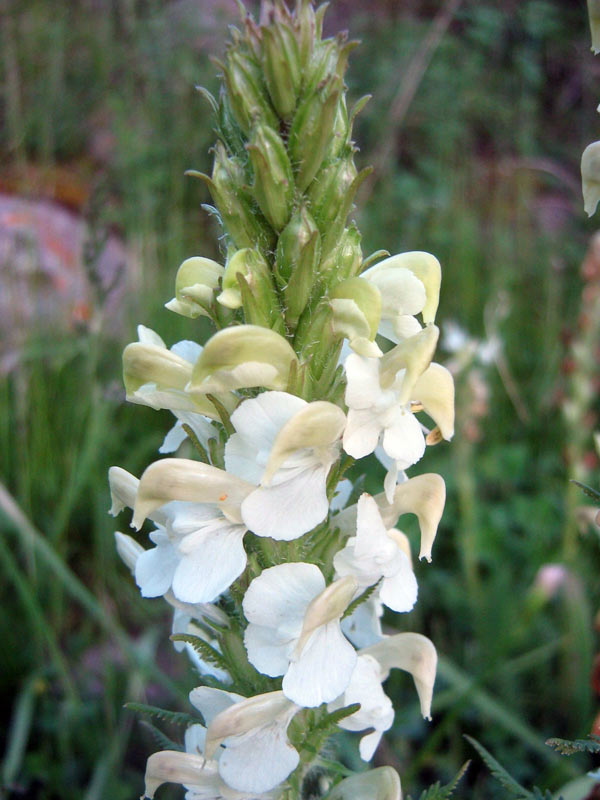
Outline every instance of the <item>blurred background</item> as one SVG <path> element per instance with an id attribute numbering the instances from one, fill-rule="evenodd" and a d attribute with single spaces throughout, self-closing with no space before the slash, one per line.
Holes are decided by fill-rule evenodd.
<path id="1" fill-rule="evenodd" d="M 359 167 L 374 163 L 374 176 L 359 195 L 356 215 L 366 252 L 428 250 L 443 264 L 440 355 L 456 374 L 458 426 L 454 443 L 430 448 L 419 470 L 441 472 L 450 494 L 431 565 L 416 565 L 421 597 L 414 612 L 385 619 L 389 626 L 428 634 L 441 656 L 431 725 L 421 721 L 409 676 L 394 673 L 385 686 L 397 709 L 395 724 L 377 753 L 376 763 L 395 765 L 413 798 L 432 782 L 450 780 L 468 758 L 474 760 L 455 796 L 475 799 L 506 797 L 462 734 L 474 736 L 523 783 L 562 792 L 566 800 L 593 797 L 594 780 L 577 778 L 593 765 L 585 756 L 561 757 L 544 743 L 551 736 L 573 739 L 600 730 L 600 667 L 598 663 L 599 543 L 593 503 L 569 479 L 598 487 L 599 461 L 594 442 L 600 408 L 600 239 L 582 211 L 579 154 L 599 132 L 600 60 L 593 61 L 584 0 L 334 0 L 325 21 L 328 32 L 346 29 L 363 44 L 353 55 L 348 75 L 351 99 L 374 94 L 355 126 Z M 143 600 L 115 552 L 113 532 L 129 522 L 108 517 L 107 468 L 116 463 L 139 475 L 152 459 L 171 423 L 170 414 L 124 403 L 119 355 L 140 322 L 157 330 L 169 344 L 184 338 L 206 339 L 208 328 L 165 311 L 179 263 L 192 254 L 220 259 L 216 224 L 199 206 L 209 198 L 201 183 L 182 176 L 186 169 L 210 170 L 211 112 L 194 85 L 217 89 L 217 69 L 209 59 L 220 54 L 237 13 L 234 0 L 0 0 L 0 599 L 1 777 L 6 798 L 117 800 L 140 796 L 145 758 L 162 745 L 161 734 L 123 706 L 133 700 L 185 711 L 194 673 L 168 640 L 171 613 L 160 600 Z M 338 741 L 345 762 L 358 769 L 357 736 Z M 366 487 L 377 487 L 383 477 L 374 464 Z M 182 728 L 163 726 L 170 737 L 181 740 Z"/>

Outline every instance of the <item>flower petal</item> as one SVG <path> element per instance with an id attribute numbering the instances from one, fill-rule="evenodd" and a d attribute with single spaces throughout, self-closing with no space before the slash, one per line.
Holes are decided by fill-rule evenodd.
<path id="1" fill-rule="evenodd" d="M 343 780 L 335 786 L 328 796 L 328 800 L 402 800 L 402 795 L 400 779 L 396 771 L 391 767 L 386 766 L 354 775 Z"/>
<path id="2" fill-rule="evenodd" d="M 311 530 L 326 518 L 329 508 L 326 491 L 327 469 L 321 466 L 315 466 L 301 471 L 288 481 L 267 487 L 260 487 L 248 495 L 241 505 L 242 518 L 248 529 L 257 535 L 287 541 L 295 539 Z"/>
<path id="3" fill-rule="evenodd" d="M 304 647 L 299 658 L 291 663 L 282 684 L 283 691 L 286 697 L 303 707 L 315 707 L 335 699 L 345 690 L 350 680 L 357 658 L 355 649 L 342 634 L 338 620 L 334 620 L 318 628 Z"/>
<path id="4" fill-rule="evenodd" d="M 387 455 L 396 460 L 399 469 L 405 469 L 419 461 L 424 454 L 426 446 L 425 438 L 419 422 L 411 412 L 400 410 L 391 426 L 385 429 L 383 437 L 383 448 Z"/>
<path id="5" fill-rule="evenodd" d="M 182 540 L 179 546 L 181 559 L 173 577 L 173 592 L 177 599 L 190 603 L 212 602 L 230 586 L 245 569 L 247 558 L 243 543 L 243 538 L 246 531 L 244 526 L 227 524 L 198 531 L 189 535 Z"/>
<path id="6" fill-rule="evenodd" d="M 347 422 L 343 437 L 343 450 L 354 458 L 361 458 L 373 452 L 377 446 L 382 427 L 378 417 L 372 409 L 357 409 L 350 408 L 347 417 Z"/>
<path id="7" fill-rule="evenodd" d="M 155 547 L 144 551 L 137 559 L 135 566 L 135 579 L 143 597 L 158 597 L 164 595 L 171 587 L 174 573 L 179 562 L 179 556 L 174 546 L 167 540 L 163 543 L 159 544 Z"/>
<path id="8" fill-rule="evenodd" d="M 379 399 L 381 392 L 379 384 L 379 359 L 362 357 L 356 354 L 350 354 L 345 360 L 344 365 L 347 381 L 347 386 L 345 396 L 345 402 L 351 409 L 366 409 L 376 404 Z"/>
<path id="9" fill-rule="evenodd" d="M 299 635 L 306 610 L 311 601 L 325 589 L 325 581 L 320 570 L 316 565 L 300 562 L 291 562 L 266 569 L 250 583 L 243 600 L 244 614 L 250 623 L 275 628 L 283 626 L 291 630 L 296 627 Z"/>

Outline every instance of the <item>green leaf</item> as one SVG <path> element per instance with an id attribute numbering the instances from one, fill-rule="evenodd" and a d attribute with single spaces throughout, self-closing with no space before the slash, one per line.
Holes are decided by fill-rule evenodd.
<path id="1" fill-rule="evenodd" d="M 171 739 L 158 728 L 150 722 L 146 720 L 141 720 L 140 723 L 144 728 L 148 729 L 153 738 L 161 750 L 169 750 L 182 751 L 184 750 L 183 746 L 177 743 Z"/>
<path id="2" fill-rule="evenodd" d="M 496 759 L 476 740 L 468 735 L 463 736 L 478 752 L 492 774 L 511 795 L 521 800 L 529 800 L 533 797 L 532 793 L 527 790 L 518 783 Z"/>
<path id="3" fill-rule="evenodd" d="M 191 426 L 186 423 L 183 423 L 182 427 L 189 439 L 192 444 L 198 453 L 201 461 L 207 464 L 211 464 L 207 453 L 205 449 L 201 444 L 197 436 L 191 427 Z"/>
<path id="4" fill-rule="evenodd" d="M 360 710 L 361 706 L 360 703 L 354 703 L 327 714 L 319 723 L 315 729 L 316 730 L 336 727 L 342 720 L 350 716 Z"/>
<path id="5" fill-rule="evenodd" d="M 572 755 L 578 752 L 586 752 L 591 754 L 600 753 L 600 737 L 592 735 L 586 739 L 568 740 L 557 738 L 551 738 L 546 741 L 547 745 L 563 755 Z"/>
<path id="6" fill-rule="evenodd" d="M 447 800 L 453 795 L 454 791 L 466 772 L 471 762 L 469 761 L 465 762 L 457 774 L 450 783 L 444 786 L 439 782 L 431 786 L 420 795 L 419 800 Z M 408 800 L 412 800 L 410 796 L 409 796 Z"/>
<path id="7" fill-rule="evenodd" d="M 175 642 L 183 642 L 190 645 L 201 657 L 205 661 L 226 671 L 229 671 L 229 666 L 226 660 L 221 653 L 220 653 L 201 637 L 197 635 L 182 633 L 170 635 L 170 639 Z"/>
<path id="8" fill-rule="evenodd" d="M 342 617 L 344 619 L 350 616 L 356 609 L 370 598 L 376 590 L 381 582 L 381 578 L 377 583 L 370 587 L 369 587 L 351 603 L 347 608 Z"/>
<path id="9" fill-rule="evenodd" d="M 593 499 L 598 502 L 600 502 L 600 492 L 576 480 L 572 479 L 571 482 L 578 486 L 584 493 L 587 496 Z"/>
<path id="10" fill-rule="evenodd" d="M 136 713 L 143 714 L 177 725 L 189 725 L 198 723 L 199 719 L 186 712 L 174 712 L 157 707 L 141 703 L 131 702 L 125 703 L 125 708 Z"/>

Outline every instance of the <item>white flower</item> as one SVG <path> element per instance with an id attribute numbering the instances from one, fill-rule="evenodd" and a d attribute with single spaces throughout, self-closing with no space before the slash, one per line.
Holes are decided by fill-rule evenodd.
<path id="1" fill-rule="evenodd" d="M 216 715 L 207 727 L 205 755 L 211 759 L 222 745 L 225 749 L 218 755 L 218 768 L 221 778 L 232 788 L 242 792 L 261 793 L 270 791 L 286 779 L 299 763 L 299 754 L 287 739 L 287 729 L 293 717 L 301 709 L 278 691 L 239 700 Z"/>
<path id="2" fill-rule="evenodd" d="M 399 399 L 404 377 L 404 371 L 389 388 L 382 388 L 380 377 L 380 359 L 368 359 L 352 353 L 344 364 L 347 380 L 345 400 L 349 410 L 343 438 L 343 449 L 354 458 L 361 458 L 376 450 L 381 435 L 384 452 L 397 463 L 400 469 L 404 469 L 416 463 L 424 455 L 426 443 L 420 423 L 411 412 L 409 402 L 402 404 Z"/>
<path id="3" fill-rule="evenodd" d="M 406 612 L 412 610 L 417 598 L 417 583 L 402 534 L 394 529 L 386 530 L 375 500 L 369 494 L 362 494 L 357 505 L 357 527 L 356 536 L 349 539 L 345 547 L 336 554 L 333 561 L 338 576 L 354 575 L 361 590 L 382 581 L 378 591 L 379 599 L 389 608 L 398 612 Z"/>
<path id="4" fill-rule="evenodd" d="M 376 659 L 369 655 L 359 655 L 349 684 L 343 695 L 334 702 L 328 705 L 328 710 L 332 711 L 356 703 L 360 703 L 360 709 L 339 723 L 340 727 L 352 731 L 357 731 L 374 728 L 373 732 L 368 734 L 362 738 L 359 747 L 361 758 L 365 761 L 370 761 L 374 754 L 383 733 L 391 727 L 394 719 L 394 710 L 391 702 L 382 689 L 381 680 L 381 668 Z"/>
<path id="5" fill-rule="evenodd" d="M 380 494 L 375 497 L 384 525 L 389 529 L 396 525 L 400 516 L 408 513 L 415 514 L 418 519 L 421 535 L 419 558 L 425 558 L 431 562 L 431 552 L 445 504 L 446 492 L 445 482 L 439 474 L 427 473 L 409 479 L 396 486 L 391 502 L 386 498 L 385 494 Z M 344 535 L 351 536 L 356 529 L 357 506 L 353 505 L 344 509 L 335 516 L 335 525 Z"/>
<path id="6" fill-rule="evenodd" d="M 172 626 L 171 630 L 172 634 L 190 634 L 204 640 L 214 649 L 219 650 L 218 642 L 210 638 L 203 628 L 193 622 L 196 615 L 191 615 L 187 608 L 175 607 Z M 226 684 L 232 681 L 229 673 L 215 665 L 202 659 L 196 649 L 188 642 L 177 640 L 173 642 L 176 651 L 181 652 L 185 650 L 191 662 L 200 674 L 213 676 L 222 683 Z"/>
<path id="7" fill-rule="evenodd" d="M 272 677 L 284 675 L 282 686 L 285 696 L 302 706 L 314 707 L 337 698 L 348 685 L 356 659 L 356 652 L 340 630 L 340 619 L 357 588 L 356 581 L 350 577 L 343 578 L 326 588 L 325 580 L 317 565 L 302 563 L 286 563 L 267 569 L 251 582 L 243 601 L 244 612 L 249 622 L 244 639 L 250 662 L 261 672 Z"/>
<path id="8" fill-rule="evenodd" d="M 286 392 L 270 391 L 243 402 L 230 417 L 236 431 L 229 439 L 225 448 L 225 464 L 228 472 L 258 486 L 241 503 L 241 513 L 244 523 L 255 534 L 281 540 L 292 540 L 311 530 L 328 515 L 328 503 L 326 489 L 327 476 L 339 453 L 341 436 L 345 423 L 345 414 L 336 406 L 327 402 L 308 402 Z"/>
<path id="9" fill-rule="evenodd" d="M 188 435 L 183 426 L 184 424 L 190 427 L 200 443 L 207 450 L 209 439 L 217 437 L 217 431 L 213 426 L 211 420 L 201 414 L 191 412 L 179 411 L 173 411 L 173 413 L 178 420 L 166 435 L 160 448 L 158 453 L 165 454 L 176 452 Z"/>
<path id="10" fill-rule="evenodd" d="M 135 579 L 144 597 L 159 597 L 172 589 L 175 598 L 185 603 L 211 603 L 245 570 L 247 559 L 243 544 L 243 538 L 247 530 L 239 518 L 240 501 L 252 488 L 221 470 L 202 463 L 183 459 L 165 459 L 150 466 L 142 476 L 135 496 L 133 524 L 139 528 L 147 514 L 151 515 L 160 526 L 149 535 L 155 547 L 138 554 L 135 564 Z M 191 502 L 194 497 L 209 502 Z M 112 474 L 119 477 L 123 471 Z M 126 484 L 121 477 L 119 483 Z"/>

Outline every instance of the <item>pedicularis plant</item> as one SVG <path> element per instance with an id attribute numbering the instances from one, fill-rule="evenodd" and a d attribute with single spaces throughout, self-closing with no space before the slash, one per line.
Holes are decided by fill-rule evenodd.
<path id="1" fill-rule="evenodd" d="M 223 82 L 218 102 L 205 92 L 214 110 L 217 138 L 212 176 L 194 173 L 207 184 L 215 205 L 209 209 L 222 224 L 224 265 L 198 255 L 185 260 L 176 274 L 175 297 L 166 308 L 187 318 L 209 317 L 217 330 L 204 346 L 185 340 L 169 349 L 156 333 L 140 325 L 138 341 L 127 346 L 122 359 L 128 400 L 172 412 L 177 420 L 159 451 L 171 455 L 188 439 L 196 458 L 165 457 L 149 466 L 139 480 L 116 466 L 109 471 L 114 513 L 132 507 L 134 528 L 153 522 L 149 548 L 118 532 L 117 547 L 145 597 L 162 597 L 174 608 L 173 641 L 192 658 L 199 686 L 189 694 L 195 715 L 185 733 L 185 745 L 149 756 L 144 795 L 150 799 L 164 781 L 184 784 L 187 798 L 302 798 L 399 800 L 400 777 L 388 766 L 341 779 L 347 770 L 321 755 L 327 739 L 337 730 L 361 731 L 360 756 L 368 763 L 395 714 L 382 685 L 393 668 L 412 674 L 424 718 L 429 716 L 437 659 L 433 643 L 417 632 L 383 635 L 380 622 L 383 605 L 397 612 L 409 612 L 418 597 L 408 538 L 394 527 L 401 515 L 416 514 L 421 530 L 420 556 L 428 560 L 445 501 L 444 479 L 432 473 L 407 477 L 405 470 L 419 461 L 427 446 L 453 435 L 454 389 L 450 372 L 432 361 L 439 334 L 435 322 L 441 275 L 438 259 L 424 252 L 378 253 L 364 260 L 359 231 L 348 219 L 357 190 L 369 171 L 355 168 L 351 126 L 364 101 L 347 111 L 344 76 L 352 43 L 343 36 L 322 39 L 323 9 L 301 0 L 292 13 L 283 1 L 263 0 L 258 23 L 242 10 L 242 30 L 235 30 L 221 66 Z M 381 495 L 360 494 L 343 475 L 354 462 L 374 452 L 388 470 Z"/>

